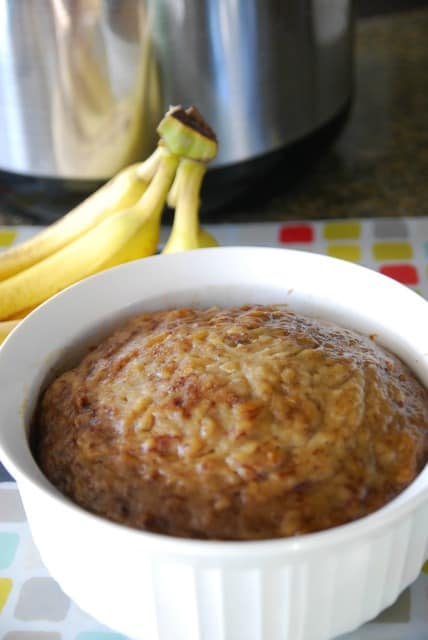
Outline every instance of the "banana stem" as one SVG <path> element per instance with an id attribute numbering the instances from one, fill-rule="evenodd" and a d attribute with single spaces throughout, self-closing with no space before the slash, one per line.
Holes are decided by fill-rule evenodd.
<path id="1" fill-rule="evenodd" d="M 208 162 L 216 156 L 218 144 L 214 131 L 209 126 L 195 107 L 191 107 L 185 110 L 180 106 L 171 107 L 159 124 L 157 130 L 164 144 L 175 154 L 180 156 L 198 161 Z"/>
<path id="2" fill-rule="evenodd" d="M 176 206 L 173 224 L 170 237 L 163 250 L 163 253 L 168 253 L 187 248 L 195 248 L 198 246 L 199 224 L 199 218 L 198 218 L 200 199 L 200 191 L 203 178 L 207 169 L 206 164 L 184 158 L 180 160 L 173 188 L 173 194 L 176 201 Z"/>
<path id="3" fill-rule="evenodd" d="M 158 160 L 156 170 L 150 183 L 140 198 L 133 207 L 134 211 L 140 215 L 143 223 L 148 217 L 154 219 L 159 218 L 163 211 L 169 189 L 170 189 L 176 173 L 179 160 L 179 158 L 166 149 L 158 147 Z"/>
<path id="4" fill-rule="evenodd" d="M 155 150 L 145 161 L 141 163 L 136 166 L 136 176 L 145 183 L 149 184 L 158 169 L 162 156 L 163 150 L 161 146 L 158 146 Z"/>
<path id="5" fill-rule="evenodd" d="M 169 207 L 175 209 L 178 203 L 179 196 L 181 188 L 183 181 L 186 177 L 184 172 L 180 169 L 180 164 L 177 172 L 173 182 L 168 194 L 167 199 L 167 203 Z"/>

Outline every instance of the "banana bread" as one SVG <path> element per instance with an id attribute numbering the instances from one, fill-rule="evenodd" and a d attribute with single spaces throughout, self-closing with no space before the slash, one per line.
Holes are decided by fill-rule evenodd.
<path id="1" fill-rule="evenodd" d="M 182 537 L 230 540 L 268 539 L 318 531 L 353 521 L 383 506 L 414 480 L 427 458 L 428 392 L 401 361 L 368 338 L 324 321 L 295 314 L 280 306 L 249 305 L 237 308 L 181 309 L 145 313 L 127 322 L 87 355 L 77 367 L 59 376 L 46 390 L 39 403 L 34 422 L 34 452 L 41 469 L 56 487 L 85 509 L 131 527 Z"/>

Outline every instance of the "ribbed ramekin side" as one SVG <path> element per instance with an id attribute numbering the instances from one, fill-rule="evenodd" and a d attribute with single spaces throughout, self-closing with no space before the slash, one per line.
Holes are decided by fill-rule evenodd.
<path id="1" fill-rule="evenodd" d="M 393 603 L 401 592 L 418 576 L 428 551 L 428 506 L 422 505 L 394 524 L 357 539 L 341 542 L 328 549 L 312 550 L 309 554 L 279 555 L 275 562 L 264 565 L 235 568 L 197 569 L 194 575 L 198 640 L 326 640 L 351 630 L 372 619 L 382 610 Z"/>
<path id="2" fill-rule="evenodd" d="M 307 627 L 307 633 L 302 636 L 302 640 L 317 640 L 322 637 L 332 638 L 351 630 L 374 618 L 384 609 L 394 603 L 401 592 L 416 579 L 427 556 L 428 544 L 428 506 L 423 504 L 393 525 L 382 529 L 368 536 L 363 536 L 348 544 L 338 545 L 336 553 L 324 559 L 323 564 L 327 564 L 325 587 L 322 598 L 325 609 L 324 614 L 316 607 L 317 599 L 322 592 L 322 585 L 314 583 L 314 572 L 319 574 L 316 558 L 312 564 L 308 588 L 312 594 L 312 611 L 317 610 L 319 636 Z"/>
<path id="3" fill-rule="evenodd" d="M 412 529 L 410 535 L 410 540 L 407 549 L 407 557 L 404 563 L 404 569 L 402 579 L 402 583 L 404 587 L 412 583 L 418 577 L 422 565 L 428 558 L 428 503 L 423 503 L 413 512 Z"/>
<path id="4" fill-rule="evenodd" d="M 102 527 L 99 521 L 61 505 L 55 515 L 54 526 L 46 527 L 46 522 L 52 515 L 50 502 L 44 493 L 35 492 L 33 486 L 22 484 L 21 491 L 36 543 L 48 568 L 64 589 L 80 606 L 112 628 L 137 640 L 275 640 L 328 640 L 353 629 L 376 616 L 380 611 L 395 601 L 401 591 L 416 578 L 427 555 L 428 545 L 428 504 L 421 504 L 391 523 L 379 517 L 379 526 L 363 528 L 358 536 L 350 536 L 338 530 L 307 545 L 275 543 L 248 547 L 248 556 L 237 547 L 236 555 L 216 544 L 212 544 L 212 554 L 177 543 L 165 541 L 166 552 L 162 551 L 162 545 L 116 527 Z M 77 563 L 75 549 L 79 550 Z"/>

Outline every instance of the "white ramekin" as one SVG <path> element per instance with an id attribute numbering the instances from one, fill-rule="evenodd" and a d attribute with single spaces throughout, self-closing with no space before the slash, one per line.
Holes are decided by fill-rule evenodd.
<path id="1" fill-rule="evenodd" d="M 219 248 L 145 259 L 110 270 L 73 286 L 34 311 L 10 336 L 0 351 L 0 458 L 17 481 L 34 538 L 49 571 L 75 603 L 107 625 L 131 637 L 143 640 L 326 640 L 353 629 L 377 615 L 379 611 L 393 602 L 404 588 L 416 578 L 428 553 L 428 472 L 426 468 L 406 491 L 377 513 L 350 524 L 323 532 L 284 540 L 252 542 L 218 542 L 185 540 L 132 530 L 87 513 L 62 496 L 41 474 L 30 453 L 27 436 L 33 408 L 43 382 L 58 362 L 75 358 L 84 345 L 101 337 L 120 319 L 140 310 L 189 305 L 235 305 L 245 303 L 285 303 L 295 310 L 329 318 L 366 334 L 376 334 L 378 341 L 394 351 L 428 384 L 428 303 L 416 294 L 389 279 L 364 268 L 319 255 L 276 249 L 254 248 Z"/>

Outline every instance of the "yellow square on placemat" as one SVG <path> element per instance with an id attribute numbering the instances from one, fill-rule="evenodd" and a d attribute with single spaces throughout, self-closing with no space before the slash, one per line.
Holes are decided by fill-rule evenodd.
<path id="1" fill-rule="evenodd" d="M 373 255 L 376 260 L 408 260 L 413 258 L 413 250 L 412 245 L 408 242 L 377 242 L 373 244 Z"/>
<path id="2" fill-rule="evenodd" d="M 357 221 L 351 221 L 341 222 L 335 221 L 337 222 L 326 222 L 324 225 L 324 238 L 328 240 L 349 239 L 359 239 L 361 234 L 361 224 Z"/>
<path id="3" fill-rule="evenodd" d="M 327 246 L 326 252 L 329 256 L 341 259 L 357 262 L 361 261 L 361 250 L 359 245 L 343 244 L 332 245 Z"/>
<path id="4" fill-rule="evenodd" d="M 12 230 L 0 230 L 0 247 L 7 247 L 11 245 L 14 241 L 17 235 L 16 231 Z"/>

